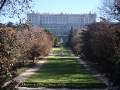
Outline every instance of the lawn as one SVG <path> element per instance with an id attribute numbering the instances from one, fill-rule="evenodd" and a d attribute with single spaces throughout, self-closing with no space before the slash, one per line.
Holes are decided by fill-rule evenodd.
<path id="1" fill-rule="evenodd" d="M 78 64 L 77 58 L 75 56 L 71 56 L 69 55 L 70 53 L 69 51 L 65 50 L 65 52 L 69 53 L 68 55 L 62 56 L 49 56 L 48 58 L 48 62 L 46 64 L 45 63 L 41 69 L 23 83 L 22 86 L 33 87 L 42 87 L 59 88 L 103 88 L 105 87 L 104 83 L 103 83 L 95 78 L 94 76 L 89 73 L 90 72 L 86 70 L 82 65 Z M 56 50 L 55 48 L 54 50 Z M 57 50 L 59 50 L 58 48 Z"/>
<path id="2" fill-rule="evenodd" d="M 70 56 L 71 54 L 69 49 L 64 47 L 59 47 L 61 48 L 53 48 L 53 52 L 54 50 L 53 54 L 57 55 L 61 55 L 62 49 L 64 52 L 65 57 L 66 56 Z"/>

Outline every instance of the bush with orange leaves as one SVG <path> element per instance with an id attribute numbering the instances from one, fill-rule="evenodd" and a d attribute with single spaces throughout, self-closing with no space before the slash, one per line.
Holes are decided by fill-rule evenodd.
<path id="1" fill-rule="evenodd" d="M 24 28 L 24 30 L 20 31 L 17 32 L 17 40 L 19 44 L 21 49 L 20 49 L 22 57 L 23 57 L 24 54 L 24 57 L 30 59 L 28 60 L 33 60 L 33 63 L 35 59 L 40 56 L 47 56 L 50 52 L 52 48 L 53 44 L 53 37 L 51 33 L 47 32 L 45 32 L 43 28 L 37 27 L 29 29 L 28 28 Z"/>
<path id="2" fill-rule="evenodd" d="M 0 30 L 0 88 L 6 80 L 6 79 L 10 78 L 11 74 L 11 68 L 15 62 L 16 58 L 15 60 L 16 52 L 16 48 L 17 50 L 16 43 L 16 30 L 12 28 L 5 27 L 1 27 Z"/>
<path id="3" fill-rule="evenodd" d="M 35 59 L 40 56 L 47 56 L 50 52 L 52 48 L 53 44 L 53 35 L 51 33 L 44 31 L 44 29 L 39 27 L 33 28 L 26 25 L 24 25 L 16 30 L 16 29 L 4 26 L 1 26 L 0 31 L 0 87 L 8 80 L 13 78 L 16 73 L 16 69 L 19 68 L 18 65 L 19 67 L 18 63 L 20 64 L 22 62 L 27 58 L 27 60 L 25 61 L 32 60 L 34 61 Z M 22 61 L 21 59 L 22 57 Z M 22 64 L 24 64 L 23 62 Z"/>

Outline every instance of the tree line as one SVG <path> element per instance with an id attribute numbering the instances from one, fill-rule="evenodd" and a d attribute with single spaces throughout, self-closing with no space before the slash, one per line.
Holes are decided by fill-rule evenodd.
<path id="1" fill-rule="evenodd" d="M 88 26 L 88 28 L 86 29 L 80 30 L 82 29 L 75 30 L 75 32 L 72 32 L 70 42 L 70 46 L 75 54 L 82 58 L 82 59 L 87 61 L 90 65 L 94 67 L 100 72 L 104 75 L 109 78 L 109 80 L 113 82 L 112 84 L 115 85 L 120 86 L 120 23 L 116 23 L 114 24 L 102 21 L 98 23 L 94 23 Z"/>
<path id="2" fill-rule="evenodd" d="M 0 87 L 2 87 L 5 82 L 9 80 L 14 78 L 16 73 L 16 70 L 21 67 L 25 65 L 25 64 L 30 62 L 35 63 L 35 60 L 40 59 L 43 57 L 47 56 L 51 51 L 53 45 L 54 39 L 53 35 L 49 32 L 45 31 L 44 29 L 39 27 L 34 28 L 31 26 L 26 24 L 22 24 L 14 28 L 12 27 L 8 27 L 5 25 L 1 25 L 0 28 Z"/>

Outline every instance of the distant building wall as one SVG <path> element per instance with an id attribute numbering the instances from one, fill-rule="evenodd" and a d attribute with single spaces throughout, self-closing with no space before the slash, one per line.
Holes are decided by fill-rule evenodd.
<path id="1" fill-rule="evenodd" d="M 57 36 L 63 38 L 63 39 L 65 42 L 69 39 L 68 38 L 71 28 L 75 29 L 80 28 L 86 28 L 88 24 L 90 24 L 96 22 L 96 14 L 42 14 L 34 13 L 31 13 L 27 14 L 27 19 L 32 22 L 32 25 L 35 26 L 39 26 L 45 28 Z"/>

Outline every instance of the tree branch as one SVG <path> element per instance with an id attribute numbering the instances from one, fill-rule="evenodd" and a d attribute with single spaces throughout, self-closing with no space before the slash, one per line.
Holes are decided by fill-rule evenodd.
<path id="1" fill-rule="evenodd" d="M 1 3 L 0 10 L 1 10 L 5 4 L 7 0 L 1 0 L 0 5 Z"/>

